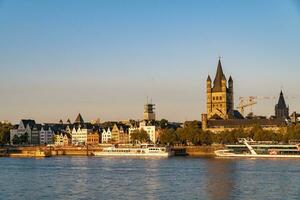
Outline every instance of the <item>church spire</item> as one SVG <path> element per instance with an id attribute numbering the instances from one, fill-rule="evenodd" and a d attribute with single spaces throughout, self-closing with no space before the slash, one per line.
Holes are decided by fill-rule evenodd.
<path id="1" fill-rule="evenodd" d="M 226 78 L 223 72 L 222 66 L 220 58 L 219 59 L 217 69 L 216 75 L 214 81 L 213 91 L 215 92 L 219 92 L 222 91 L 222 80 L 225 80 L 226 82 Z"/>
<path id="2" fill-rule="evenodd" d="M 277 107 L 278 108 L 286 108 L 287 107 L 286 104 L 282 90 L 281 90 L 278 102 Z"/>
<path id="3" fill-rule="evenodd" d="M 80 113 L 79 113 L 75 121 L 75 123 L 81 124 L 85 122 L 84 121 Z"/>

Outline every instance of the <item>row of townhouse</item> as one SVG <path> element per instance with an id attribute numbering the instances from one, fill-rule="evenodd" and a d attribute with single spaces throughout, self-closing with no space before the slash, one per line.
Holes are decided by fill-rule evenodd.
<path id="1" fill-rule="evenodd" d="M 152 125 L 147 125 L 144 121 L 140 123 L 138 127 L 137 126 L 127 127 L 129 126 L 119 125 L 115 124 L 112 128 L 112 130 L 109 126 L 108 128 L 103 128 L 101 134 L 101 142 L 104 143 L 117 143 L 126 144 L 131 142 L 130 137 L 130 136 L 134 131 L 139 130 L 143 130 L 147 132 L 152 143 L 157 143 L 158 137 L 158 132 L 156 126 Z"/>
<path id="2" fill-rule="evenodd" d="M 33 120 L 27 119 L 21 120 L 19 124 L 14 126 L 14 128 L 10 130 L 10 140 L 11 144 L 31 144 L 36 145 L 53 144 L 58 146 L 77 145 L 96 145 L 100 143 L 114 143 L 125 144 L 130 143 L 130 135 L 136 130 L 144 130 L 147 132 L 152 143 L 156 143 L 158 137 L 156 127 L 152 125 L 148 125 L 146 122 L 142 122 L 137 126 L 130 126 L 122 124 L 116 124 L 106 127 L 101 127 L 98 125 L 94 125 L 90 123 L 85 123 L 80 113 L 73 124 L 68 120 L 67 124 L 65 124 L 61 121 L 57 124 L 38 124 Z"/>
<path id="3" fill-rule="evenodd" d="M 32 144 L 36 145 L 45 144 L 52 144 L 53 142 L 54 131 L 53 131 L 52 127 L 45 124 L 37 124 L 34 120 L 28 119 L 22 119 L 19 124 L 14 126 L 10 131 L 10 143 L 13 144 Z"/>

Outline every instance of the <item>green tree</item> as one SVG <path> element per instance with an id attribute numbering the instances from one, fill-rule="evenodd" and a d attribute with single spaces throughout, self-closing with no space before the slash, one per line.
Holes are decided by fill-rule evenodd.
<path id="1" fill-rule="evenodd" d="M 12 140 L 13 144 L 20 144 L 20 138 L 16 135 L 15 134 Z"/>
<path id="2" fill-rule="evenodd" d="M 27 144 L 28 142 L 28 133 L 26 133 L 24 134 L 19 137 L 20 143 L 21 144 Z"/>
<path id="3" fill-rule="evenodd" d="M 204 132 L 206 131 L 201 131 L 200 136 L 200 140 L 202 145 L 211 145 L 213 141 L 212 137 L 212 133 L 208 131 Z"/>
<path id="4" fill-rule="evenodd" d="M 166 129 L 162 130 L 162 132 L 160 136 L 160 140 L 161 144 L 168 144 L 173 145 L 177 143 L 178 142 L 177 137 L 176 131 L 172 128 L 173 129 Z"/>
<path id="5" fill-rule="evenodd" d="M 150 138 L 148 134 L 145 130 L 141 129 L 142 130 L 135 130 L 131 133 L 130 137 L 132 142 L 135 143 L 139 143 L 150 142 Z"/>
<path id="6" fill-rule="evenodd" d="M 3 123 L 0 122 L 0 144 L 4 144 L 9 143 L 10 139 L 10 130 L 12 127 L 12 125 L 11 124 Z"/>
<path id="7" fill-rule="evenodd" d="M 162 129 L 166 129 L 167 128 L 169 123 L 168 120 L 164 119 L 160 119 L 162 120 L 158 121 L 158 126 Z"/>

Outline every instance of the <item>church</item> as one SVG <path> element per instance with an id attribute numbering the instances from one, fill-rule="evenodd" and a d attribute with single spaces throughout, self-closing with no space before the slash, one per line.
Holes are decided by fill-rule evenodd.
<path id="1" fill-rule="evenodd" d="M 206 83 L 206 107 L 207 113 L 202 114 L 202 130 L 208 130 L 214 132 L 230 131 L 234 129 L 243 128 L 250 128 L 256 125 L 260 126 L 266 130 L 280 131 L 281 128 L 286 126 L 285 118 L 288 117 L 288 109 L 285 103 L 282 92 L 279 101 L 276 107 L 276 117 L 272 119 L 262 118 L 245 118 L 239 111 L 234 109 L 234 89 L 233 80 L 230 75 L 228 82 L 222 68 L 221 60 L 219 59 L 218 61 L 216 74 L 213 81 L 213 83 L 209 74 Z"/>
<path id="2" fill-rule="evenodd" d="M 220 58 L 218 62 L 217 70 L 213 83 L 212 85 L 212 83 L 210 75 L 209 74 L 206 83 L 207 108 L 207 115 L 208 119 L 241 119 L 244 117 L 236 110 L 234 110 L 234 101 L 233 84 L 233 80 L 231 76 L 229 78 L 228 83 L 226 77 L 223 72 L 221 61 Z"/>

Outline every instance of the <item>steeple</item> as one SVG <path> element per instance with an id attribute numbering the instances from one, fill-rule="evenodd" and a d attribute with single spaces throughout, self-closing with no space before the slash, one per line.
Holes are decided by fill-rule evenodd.
<path id="1" fill-rule="evenodd" d="M 84 121 L 80 113 L 79 113 L 74 123 L 76 123 L 80 124 L 84 123 Z"/>
<path id="2" fill-rule="evenodd" d="M 286 108 L 287 107 L 286 104 L 282 90 L 281 90 L 278 102 L 277 107 L 277 108 L 282 109 Z"/>
<path id="3" fill-rule="evenodd" d="M 222 65 L 220 60 L 219 58 L 217 69 L 216 75 L 214 81 L 213 92 L 221 92 L 222 90 L 222 80 L 225 80 L 226 82 L 226 78 L 223 72 Z"/>
<path id="4" fill-rule="evenodd" d="M 207 80 L 207 82 L 211 82 L 211 79 L 210 75 L 208 75 Z"/>

